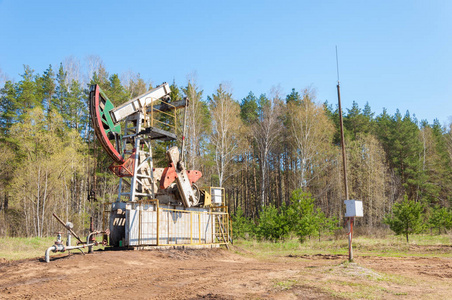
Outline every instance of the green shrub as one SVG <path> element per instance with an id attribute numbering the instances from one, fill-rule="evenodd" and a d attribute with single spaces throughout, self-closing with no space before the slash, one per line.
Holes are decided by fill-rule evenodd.
<path id="1" fill-rule="evenodd" d="M 288 222 L 285 212 L 285 207 L 283 206 L 279 211 L 275 206 L 269 205 L 271 206 L 264 207 L 260 214 L 256 231 L 256 234 L 259 239 L 264 239 L 276 242 L 289 236 L 291 230 L 291 226 Z"/>
<path id="2" fill-rule="evenodd" d="M 297 189 L 292 193 L 291 204 L 287 206 L 284 204 L 278 208 L 272 205 L 264 207 L 260 213 L 256 226 L 252 220 L 245 217 L 241 208 L 238 208 L 234 216 L 232 216 L 233 224 L 233 233 L 235 238 L 247 238 L 255 236 L 261 240 L 267 240 L 275 242 L 286 239 L 292 233 L 296 234 L 300 242 L 304 242 L 307 237 L 316 234 L 320 237 L 322 233 L 334 231 L 338 229 L 338 222 L 336 218 L 327 218 L 320 208 L 316 209 L 314 204 L 315 200 L 309 193 L 305 193 L 301 189 Z"/>
<path id="3" fill-rule="evenodd" d="M 293 230 L 301 242 L 305 241 L 306 237 L 310 236 L 318 232 L 320 234 L 327 222 L 326 218 L 323 212 L 319 209 L 315 209 L 314 204 L 314 200 L 310 193 L 303 192 L 301 189 L 296 189 L 298 190 L 293 191 L 291 198 L 291 205 L 288 207 L 287 212 L 288 218 L 292 226 Z"/>
<path id="4" fill-rule="evenodd" d="M 406 195 L 404 199 L 401 203 L 395 203 L 393 206 L 393 215 L 387 215 L 384 219 L 384 223 L 388 224 L 391 230 L 392 230 L 398 235 L 402 234 L 406 236 L 407 244 L 409 241 L 409 234 L 420 233 L 425 227 L 425 222 L 424 205 L 418 202 L 410 201 Z"/>
<path id="5" fill-rule="evenodd" d="M 336 217 L 333 217 L 327 218 L 323 212 L 318 208 L 317 207 L 316 219 L 318 238 L 319 236 L 319 243 L 320 241 L 322 232 L 323 233 L 330 233 L 335 232 L 335 231 L 340 229 L 339 222 Z"/>
<path id="6" fill-rule="evenodd" d="M 236 212 L 232 217 L 232 222 L 233 236 L 236 240 L 236 238 L 241 238 L 246 239 L 250 237 L 254 236 L 254 231 L 255 225 L 252 220 L 249 219 L 245 216 L 241 207 L 239 207 Z"/>
<path id="7" fill-rule="evenodd" d="M 452 212 L 446 208 L 445 207 L 435 206 L 429 219 L 429 225 L 433 228 L 437 228 L 438 230 L 438 234 L 441 234 L 441 229 L 445 229 L 448 230 L 452 228 Z"/>

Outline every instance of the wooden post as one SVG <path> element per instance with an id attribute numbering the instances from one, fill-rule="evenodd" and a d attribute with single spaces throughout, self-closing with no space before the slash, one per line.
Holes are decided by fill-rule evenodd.
<path id="1" fill-rule="evenodd" d="M 349 262 L 352 262 L 353 260 L 353 255 L 352 242 L 353 226 L 354 218 L 352 217 L 348 217 L 348 227 L 349 233 L 348 233 L 349 251 Z"/>
<path id="2" fill-rule="evenodd" d="M 348 184 L 347 179 L 347 165 L 346 158 L 345 143 L 343 126 L 343 122 L 341 104 L 340 90 L 339 73 L 338 62 L 337 45 L 336 50 L 337 72 L 338 78 L 337 89 L 338 99 L 339 119 L 340 123 L 341 141 L 341 145 L 343 165 L 344 188 L 345 190 L 345 200 L 349 200 Z M 348 231 L 349 251 L 349 262 L 353 261 L 352 238 L 352 233 L 353 229 L 352 218 L 348 216 L 347 220 L 348 226 L 349 233 Z"/>

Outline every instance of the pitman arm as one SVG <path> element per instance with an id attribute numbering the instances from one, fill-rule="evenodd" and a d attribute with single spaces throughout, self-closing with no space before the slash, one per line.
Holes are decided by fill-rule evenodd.
<path id="1" fill-rule="evenodd" d="M 175 177 L 180 196 L 183 204 L 186 208 L 197 205 L 199 200 L 195 195 L 192 186 L 187 170 L 185 168 L 184 163 L 180 161 L 180 155 L 179 151 L 177 147 L 171 147 L 166 153 L 167 158 L 169 163 L 173 165 L 176 175 Z"/>

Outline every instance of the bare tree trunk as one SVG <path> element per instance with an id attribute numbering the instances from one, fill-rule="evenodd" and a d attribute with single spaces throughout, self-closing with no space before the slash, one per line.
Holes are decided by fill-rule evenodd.
<path id="1" fill-rule="evenodd" d="M 39 236 L 41 237 L 43 236 L 43 232 L 45 217 L 45 210 L 47 197 L 48 179 L 48 171 L 46 168 L 45 175 L 45 180 L 44 193 L 42 207 L 42 214 L 41 221 L 42 223 L 40 227 L 40 231 Z"/>
<path id="2" fill-rule="evenodd" d="M 277 159 L 278 167 L 277 165 L 278 178 L 277 183 L 278 181 L 278 198 L 279 206 L 281 206 L 283 202 L 282 185 L 282 181 L 283 181 L 282 177 L 281 168 L 281 154 L 279 151 L 277 155 Z"/>
<path id="3" fill-rule="evenodd" d="M 255 202 L 257 197 L 256 196 L 258 195 L 257 188 L 257 181 L 255 165 L 253 162 L 253 170 L 254 186 L 254 198 Z M 255 204 L 254 206 L 255 206 L 256 215 L 259 216 L 258 210 L 259 212 L 258 205 Z"/>

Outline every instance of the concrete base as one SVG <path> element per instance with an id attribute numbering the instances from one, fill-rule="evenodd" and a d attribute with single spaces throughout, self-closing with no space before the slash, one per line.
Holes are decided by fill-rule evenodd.
<path id="1" fill-rule="evenodd" d="M 177 246 L 179 245 L 169 246 L 140 246 L 128 247 L 134 250 L 170 250 L 174 249 L 176 250 L 195 249 L 206 249 L 219 248 L 220 246 L 219 244 L 216 244 L 212 245 L 183 245 Z"/>
<path id="2" fill-rule="evenodd" d="M 104 251 L 120 251 L 133 250 L 131 251 L 138 250 L 145 250 L 149 251 L 156 250 L 176 250 L 197 249 L 207 249 L 220 248 L 221 244 L 213 244 L 211 245 L 185 245 L 163 246 L 139 246 L 117 247 L 105 247 Z"/>

